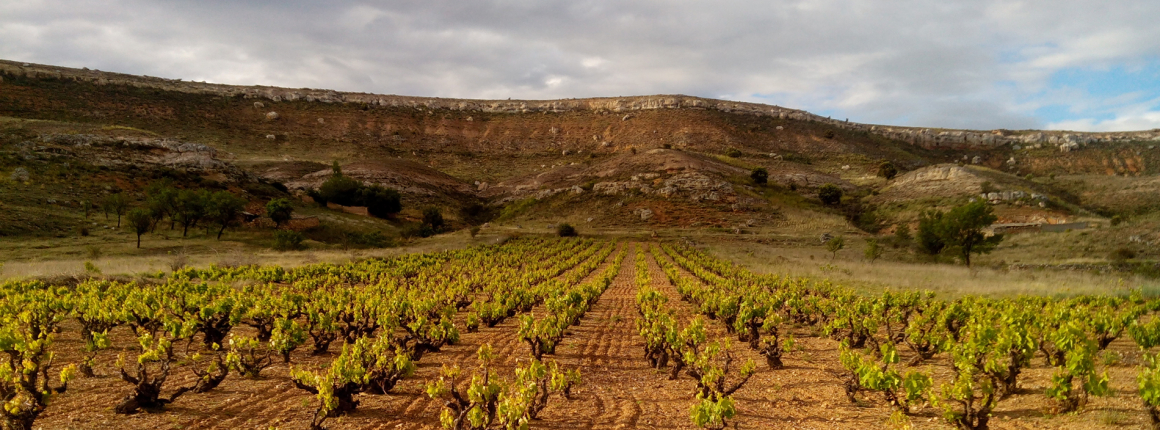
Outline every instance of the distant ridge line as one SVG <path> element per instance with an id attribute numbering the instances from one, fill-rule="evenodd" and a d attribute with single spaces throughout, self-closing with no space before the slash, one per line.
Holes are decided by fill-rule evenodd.
<path id="1" fill-rule="evenodd" d="M 659 95 L 549 100 L 485 100 L 406 96 L 302 88 L 296 89 L 258 85 L 250 86 L 193 82 L 155 77 L 0 60 L 0 74 L 19 78 L 69 80 L 100 85 L 121 85 L 178 92 L 259 99 L 275 102 L 296 101 L 331 103 L 358 103 L 378 106 L 519 114 L 524 113 L 587 111 L 619 113 L 630 113 L 636 111 L 670 109 L 705 109 L 731 113 L 764 116 L 789 120 L 816 122 L 847 130 L 870 133 L 928 148 L 971 148 L 988 149 L 1009 145 L 1014 146 L 1051 145 L 1067 152 L 1091 144 L 1136 141 L 1160 141 L 1160 129 L 1129 132 L 1081 132 L 1026 130 L 961 130 L 875 125 L 836 120 L 801 110 L 763 104 L 712 99 L 682 95 Z"/>

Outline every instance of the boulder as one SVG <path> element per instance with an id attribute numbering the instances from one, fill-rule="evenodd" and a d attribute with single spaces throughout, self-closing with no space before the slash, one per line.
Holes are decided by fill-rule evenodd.
<path id="1" fill-rule="evenodd" d="M 267 120 L 276 120 L 280 117 L 278 113 L 273 111 L 265 113 L 265 116 Z"/>
<path id="2" fill-rule="evenodd" d="M 636 211 L 636 212 L 639 216 L 641 221 L 645 221 L 649 219 L 653 216 L 653 212 L 649 209 L 645 208 L 641 208 Z"/>
<path id="3" fill-rule="evenodd" d="M 18 167 L 11 173 L 10 178 L 11 180 L 17 182 L 25 182 L 29 181 L 30 177 L 29 173 L 26 168 L 22 167 Z"/>

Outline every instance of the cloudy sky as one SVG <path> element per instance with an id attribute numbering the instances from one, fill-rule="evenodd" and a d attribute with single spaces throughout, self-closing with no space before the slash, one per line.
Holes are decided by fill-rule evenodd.
<path id="1" fill-rule="evenodd" d="M 1160 127 L 1160 0 L 891 0 L 887 1 L 773 0 L 654 0 L 632 1 L 570 0 L 404 0 L 379 2 L 276 0 L 145 1 L 141 0 L 5 0 L 0 3 L 0 58 L 14 60 L 228 84 L 259 84 L 436 97 L 538 99 L 655 94 L 680 94 L 782 105 L 859 122 L 955 128 L 1043 128 L 1085 130 L 1133 130 Z"/>

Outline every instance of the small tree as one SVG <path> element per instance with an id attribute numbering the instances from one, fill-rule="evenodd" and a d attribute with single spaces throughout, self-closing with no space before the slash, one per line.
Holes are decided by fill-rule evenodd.
<path id="1" fill-rule="evenodd" d="M 137 237 L 137 248 L 141 248 L 141 236 L 145 233 L 149 231 L 153 224 L 153 215 L 148 209 L 140 208 L 136 208 L 129 211 L 127 215 L 127 218 L 130 229 L 136 233 Z"/>
<path id="2" fill-rule="evenodd" d="M 835 205 L 840 203 L 843 192 L 836 184 L 828 183 L 820 187 L 818 192 L 818 196 L 822 203 L 829 205 Z"/>
<path id="3" fill-rule="evenodd" d="M 955 247 L 966 265 L 970 267 L 970 257 L 972 253 L 980 254 L 992 251 L 1002 239 L 1002 235 L 986 236 L 982 230 L 995 222 L 997 218 L 993 213 L 993 208 L 981 199 L 976 201 L 954 208 L 945 215 L 942 220 L 942 237 L 946 245 Z"/>
<path id="4" fill-rule="evenodd" d="M 941 233 L 942 226 L 943 212 L 933 210 L 924 212 L 920 215 L 917 236 L 917 241 L 921 250 L 928 255 L 938 255 L 945 248 L 946 244 Z"/>
<path id="5" fill-rule="evenodd" d="M 866 241 L 866 247 L 864 253 L 865 258 L 872 263 L 877 259 L 881 257 L 883 251 L 879 244 L 878 240 L 876 238 L 872 238 Z"/>
<path id="6" fill-rule="evenodd" d="M 172 180 L 164 179 L 150 184 L 146 189 L 146 206 L 154 216 L 154 224 L 152 228 L 155 229 L 157 225 L 164 217 L 168 216 L 171 221 L 171 230 L 174 226 L 176 221 L 174 212 L 178 191 L 172 185 Z"/>
<path id="7" fill-rule="evenodd" d="M 832 260 L 836 258 L 836 254 L 845 247 L 844 236 L 836 236 L 828 240 L 825 245 L 827 250 L 832 253 Z"/>
<path id="8" fill-rule="evenodd" d="M 225 229 L 234 223 L 245 207 L 246 201 L 227 191 L 219 191 L 212 194 L 208 200 L 207 211 L 207 217 L 219 225 L 220 227 L 217 237 L 219 240 Z"/>
<path id="9" fill-rule="evenodd" d="M 433 231 L 437 232 L 444 226 L 444 220 L 440 209 L 436 207 L 429 207 L 423 210 L 423 224 L 429 226 Z"/>
<path id="10" fill-rule="evenodd" d="M 768 171 L 763 167 L 758 167 L 752 171 L 750 176 L 754 183 L 758 185 L 763 185 L 768 183 L 768 179 L 769 175 Z"/>
<path id="11" fill-rule="evenodd" d="M 194 226 L 206 216 L 207 203 L 210 195 L 207 190 L 180 190 L 177 193 L 174 203 L 173 215 L 183 227 L 183 238 L 187 235 L 189 228 Z"/>
<path id="12" fill-rule="evenodd" d="M 117 227 L 121 227 L 121 218 L 125 213 L 128 207 L 128 201 L 124 194 L 120 193 L 116 193 L 106 197 L 102 205 L 107 219 L 110 212 L 117 216 Z"/>
<path id="13" fill-rule="evenodd" d="M 557 228 L 557 232 L 560 237 L 572 237 L 577 236 L 577 232 L 575 228 L 569 224 L 565 223 L 561 223 Z"/>
<path id="14" fill-rule="evenodd" d="M 879 165 L 877 175 L 888 180 L 892 179 L 897 175 L 898 171 L 891 161 L 884 161 Z"/>
<path id="15" fill-rule="evenodd" d="M 278 198 L 269 201 L 266 206 L 267 215 L 276 223 L 276 228 L 280 228 L 281 224 L 291 219 L 293 208 L 289 200 L 284 198 Z"/>

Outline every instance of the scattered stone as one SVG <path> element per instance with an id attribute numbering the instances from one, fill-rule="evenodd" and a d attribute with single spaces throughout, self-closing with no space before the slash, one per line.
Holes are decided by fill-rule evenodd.
<path id="1" fill-rule="evenodd" d="M 775 129 L 778 130 L 782 130 L 785 128 L 782 126 L 776 126 Z"/>
<path id="2" fill-rule="evenodd" d="M 825 243 L 832 239 L 834 237 L 829 233 L 823 233 L 820 237 L 820 242 Z"/>
<path id="3" fill-rule="evenodd" d="M 626 121 L 632 117 L 632 116 L 630 113 L 629 115 L 625 115 L 622 119 L 622 121 Z"/>
<path id="4" fill-rule="evenodd" d="M 562 155 L 565 156 L 569 155 L 571 153 L 567 150 L 562 150 Z"/>
<path id="5" fill-rule="evenodd" d="M 588 217 L 586 220 L 586 222 L 590 223 L 595 219 L 592 217 Z"/>
<path id="6" fill-rule="evenodd" d="M 636 211 L 642 221 L 648 220 L 649 219 L 653 216 L 653 212 L 649 209 L 645 208 L 641 208 Z"/>
<path id="7" fill-rule="evenodd" d="M 982 160 L 981 156 L 976 156 L 972 158 L 972 164 L 979 164 L 983 161 Z"/>
<path id="8" fill-rule="evenodd" d="M 280 117 L 278 113 L 273 111 L 269 112 L 265 114 L 267 120 L 276 120 Z"/>
<path id="9" fill-rule="evenodd" d="M 268 134 L 264 137 L 269 140 L 274 140 L 276 139 L 276 135 L 272 134 Z"/>
<path id="10" fill-rule="evenodd" d="M 264 103 L 260 101 L 256 101 L 253 105 L 255 108 L 260 109 L 265 107 L 265 105 Z"/>
<path id="11" fill-rule="evenodd" d="M 843 165 L 840 170 L 847 171 L 851 168 L 850 167 L 849 165 Z"/>
<path id="12" fill-rule="evenodd" d="M 1014 146 L 1013 144 L 1013 149 L 1016 150 L 1020 150 L 1022 149 L 1021 145 L 1015 144 Z"/>
<path id="13" fill-rule="evenodd" d="M 324 124 L 325 122 L 324 118 L 321 118 L 321 117 L 317 119 L 317 122 L 320 124 Z"/>
<path id="14" fill-rule="evenodd" d="M 473 117 L 470 116 L 466 118 L 466 121 L 469 122 L 473 122 Z"/>

